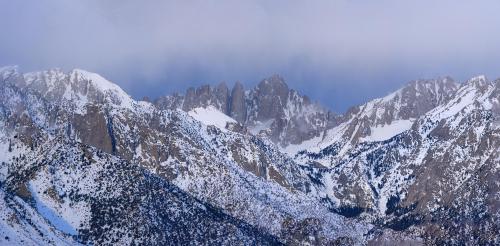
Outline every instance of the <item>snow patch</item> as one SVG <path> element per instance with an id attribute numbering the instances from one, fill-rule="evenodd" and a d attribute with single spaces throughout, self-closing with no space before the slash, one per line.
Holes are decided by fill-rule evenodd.
<path id="1" fill-rule="evenodd" d="M 12 66 L 8 66 L 0 67 L 0 77 L 3 81 L 4 80 L 8 78 L 14 74 L 18 73 L 18 66 L 14 66 L 16 65 Z"/>
<path id="2" fill-rule="evenodd" d="M 410 120 L 397 120 L 388 125 L 386 125 L 371 127 L 371 133 L 370 135 L 366 137 L 361 139 L 362 142 L 367 141 L 365 142 L 369 142 L 382 141 L 387 140 L 405 131 L 410 129 L 412 125 L 414 120 L 408 119 Z"/>
<path id="3" fill-rule="evenodd" d="M 212 125 L 217 127 L 224 131 L 226 131 L 225 127 L 227 123 L 236 123 L 236 120 L 235 120 L 223 113 L 218 110 L 214 107 L 213 106 L 209 106 L 205 108 L 200 107 L 192 110 L 187 113 L 196 120 L 204 124 L 205 125 Z"/>
<path id="4" fill-rule="evenodd" d="M 271 120 L 263 121 L 265 122 L 257 121 L 254 126 L 250 127 L 249 130 L 252 134 L 256 135 L 260 133 L 261 131 L 269 129 L 274 121 L 274 119 L 269 119 Z"/>
<path id="5" fill-rule="evenodd" d="M 40 193 L 32 182 L 29 182 L 29 188 L 30 192 L 35 201 L 37 211 L 46 219 L 57 229 L 65 233 L 72 235 L 76 235 L 78 234 L 75 228 L 59 214 L 57 210 L 54 209 L 50 206 L 54 204 L 49 204 L 41 197 L 39 193 Z"/>
<path id="6" fill-rule="evenodd" d="M 47 176 L 47 169 L 43 172 L 38 174 L 35 179 L 29 181 L 28 185 L 31 195 L 35 201 L 36 209 L 40 214 L 44 218 L 53 226 L 60 231 L 70 235 L 78 235 L 77 231 L 80 227 L 88 223 L 90 212 L 90 208 L 88 204 L 82 201 L 80 202 L 72 201 L 66 196 L 61 197 L 59 193 L 65 191 L 58 191 L 52 184 L 53 180 Z M 63 179 L 62 181 L 67 181 Z M 57 198 L 53 196 L 58 196 Z"/>
<path id="7" fill-rule="evenodd" d="M 116 84 L 109 81 L 104 78 L 98 74 L 79 69 L 74 69 L 71 75 L 70 80 L 76 79 L 81 80 L 86 80 L 90 81 L 93 86 L 97 89 L 103 92 L 116 96 L 119 100 L 122 107 L 132 109 L 135 102 L 131 97 Z"/>

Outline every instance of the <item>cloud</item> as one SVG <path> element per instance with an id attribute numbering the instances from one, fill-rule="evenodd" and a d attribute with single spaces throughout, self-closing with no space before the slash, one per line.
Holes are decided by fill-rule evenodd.
<path id="1" fill-rule="evenodd" d="M 375 95 L 379 96 L 411 79 L 448 75 L 463 79 L 478 73 L 485 73 L 490 76 L 498 76 L 496 64 L 500 64 L 500 34 L 497 27 L 500 17 L 496 12 L 500 6 L 498 1 L 467 1 L 463 0 L 421 1 L 346 1 L 265 1 L 195 0 L 173 1 L 92 0 L 82 1 L 49 0 L 39 1 L 16 0 L 0 0 L 0 64 L 18 64 L 28 70 L 61 67 L 67 69 L 78 67 L 96 71 L 116 81 L 135 96 L 147 95 L 154 96 L 186 88 L 187 84 L 214 83 L 221 80 L 233 81 L 242 80 L 250 85 L 273 73 L 281 73 L 292 85 L 338 110 L 344 110 L 349 104 L 362 102 Z"/>

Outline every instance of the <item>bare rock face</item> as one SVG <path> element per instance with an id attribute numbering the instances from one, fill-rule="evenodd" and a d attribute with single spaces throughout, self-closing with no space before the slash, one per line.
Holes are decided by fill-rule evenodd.
<path id="1" fill-rule="evenodd" d="M 260 82 L 254 90 L 250 93 L 251 103 L 250 108 L 253 109 L 249 117 L 249 121 L 265 121 L 271 119 L 279 119 L 285 117 L 285 110 L 287 103 L 290 91 L 287 85 L 281 77 L 277 75 L 273 75 L 273 76 Z"/>
<path id="2" fill-rule="evenodd" d="M 230 114 L 230 97 L 229 90 L 226 84 L 227 83 L 221 82 L 215 89 L 215 96 L 218 101 L 218 107 L 226 114 Z"/>
<path id="3" fill-rule="evenodd" d="M 248 118 L 246 124 L 254 134 L 262 133 L 268 137 L 274 142 L 282 146 L 301 143 L 306 140 L 319 136 L 322 132 L 330 126 L 335 124 L 336 119 L 333 113 L 310 101 L 308 97 L 300 95 L 297 91 L 289 89 L 283 78 L 277 75 L 271 77 L 260 82 L 255 89 L 248 93 Z"/>
<path id="4" fill-rule="evenodd" d="M 416 80 L 411 82 L 401 89 L 394 99 L 399 100 L 396 104 L 395 100 L 390 107 L 394 115 L 387 115 L 385 119 L 382 119 L 384 123 L 388 123 L 392 119 L 405 119 L 416 118 L 424 114 L 430 110 L 450 99 L 458 88 L 458 86 L 450 77 L 441 78 L 432 80 Z M 399 105 L 399 109 L 395 108 Z"/>
<path id="5" fill-rule="evenodd" d="M 229 92 L 227 87 L 225 83 L 221 83 L 213 89 L 208 85 L 204 85 L 198 88 L 189 88 L 186 93 L 183 103 L 182 108 L 185 111 L 189 111 L 194 108 L 212 106 L 216 108 L 223 113 L 228 114 L 229 110 Z"/>
<path id="6" fill-rule="evenodd" d="M 174 94 L 168 96 L 164 96 L 156 99 L 155 101 L 154 99 L 154 104 L 161 108 L 168 109 L 182 109 L 184 101 L 184 95 L 182 95 L 178 93 L 174 93 Z"/>
<path id="7" fill-rule="evenodd" d="M 231 93 L 230 108 L 229 116 L 241 123 L 242 123 L 246 122 L 247 116 L 247 110 L 245 93 L 243 85 L 239 82 L 236 82 L 233 88 Z"/>
<path id="8" fill-rule="evenodd" d="M 297 91 L 289 89 L 283 78 L 277 74 L 263 80 L 252 90 L 245 91 L 243 85 L 237 81 L 229 94 L 225 84 L 220 84 L 215 88 L 205 85 L 196 89 L 192 88 L 188 89 L 184 97 L 177 94 L 158 98 L 155 103 L 158 107 L 166 109 L 180 108 L 187 112 L 198 107 L 213 106 L 248 128 L 255 134 L 261 133 L 269 138 L 274 142 L 284 146 L 291 144 L 297 144 L 317 136 L 328 127 L 335 124 L 336 118 L 333 113 L 310 101 L 308 97 L 300 95 Z"/>

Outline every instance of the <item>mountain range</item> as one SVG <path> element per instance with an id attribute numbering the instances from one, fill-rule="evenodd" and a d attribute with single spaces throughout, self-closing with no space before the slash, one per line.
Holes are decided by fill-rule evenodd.
<path id="1" fill-rule="evenodd" d="M 0 67 L 0 244 L 47 245 L 111 244 L 126 245 L 396 245 L 500 245 L 500 91 L 500 80 L 491 81 L 481 75 L 459 84 L 449 77 L 412 81 L 388 95 L 351 108 L 343 114 L 336 114 L 289 87 L 281 76 L 273 75 L 247 91 L 240 82 L 230 89 L 224 82 L 216 86 L 206 85 L 150 101 L 135 100 L 117 85 L 94 73 L 78 69 L 67 72 L 60 69 L 23 73 L 16 67 Z"/>

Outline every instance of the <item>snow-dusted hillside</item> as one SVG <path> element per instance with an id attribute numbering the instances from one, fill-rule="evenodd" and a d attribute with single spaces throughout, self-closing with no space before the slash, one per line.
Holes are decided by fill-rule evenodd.
<path id="1" fill-rule="evenodd" d="M 146 242 L 155 238 L 144 238 L 138 229 L 129 227 L 135 212 L 145 227 L 158 228 L 160 242 L 168 242 L 177 238 L 177 234 L 197 232 L 186 240 L 212 241 L 230 243 L 232 239 L 223 236 L 227 230 L 241 230 L 234 239 L 244 238 L 249 232 L 249 242 L 296 242 L 325 243 L 339 240 L 361 243 L 367 240 L 363 235 L 372 227 L 368 223 L 345 218 L 332 212 L 319 201 L 306 195 L 306 190 L 312 190 L 307 177 L 294 162 L 271 143 L 253 136 L 233 120 L 213 109 L 201 108 L 190 112 L 161 110 L 146 102 L 134 101 L 115 85 L 99 76 L 78 70 L 66 74 L 59 70 L 25 74 L 12 69 L 2 82 L 2 142 L 4 157 L 2 171 L 8 191 L 15 196 L 19 186 L 23 187 L 25 198 L 47 223 L 64 235 L 72 236 L 76 242 Z M 168 206 L 168 198 L 155 198 L 147 203 L 148 193 L 141 190 L 141 182 L 164 182 L 166 196 L 176 186 L 193 198 L 216 208 L 220 217 L 224 214 L 227 218 L 216 222 L 222 225 L 212 226 L 209 212 L 206 223 L 202 215 L 195 220 L 171 207 L 174 222 L 143 217 L 157 212 L 153 206 Z M 140 204 L 138 210 L 125 211 L 116 203 L 134 207 L 134 200 L 120 200 L 135 194 Z M 227 229 L 225 220 L 242 222 L 229 222 L 234 229 Z M 128 177 L 131 171 L 140 172 L 137 177 Z M 103 208 L 111 213 L 102 215 Z M 116 223 L 126 223 L 121 227 L 116 227 Z M 118 219 L 113 213 L 123 214 Z M 160 199 L 164 204 L 160 204 L 155 199 Z M 211 235 L 216 230 L 220 235 Z M 154 192 L 163 188 L 152 188 Z M 41 157 L 33 159 L 28 155 Z"/>
<path id="2" fill-rule="evenodd" d="M 196 120 L 199 121 L 208 126 L 209 125 L 215 126 L 222 130 L 224 132 L 228 123 L 236 123 L 236 121 L 218 110 L 211 106 L 209 106 L 205 108 L 202 107 L 193 109 L 187 113 Z"/>
<path id="3" fill-rule="evenodd" d="M 380 140 L 374 139 L 373 126 L 371 134 L 356 143 L 346 141 L 345 133 L 337 129 L 349 129 L 345 124 L 333 129 L 334 137 L 299 152 L 296 156 L 297 161 L 313 166 L 323 166 L 311 170 L 320 188 L 319 196 L 340 205 L 339 211 L 354 216 L 367 216 L 387 227 L 420 235 L 429 243 L 462 244 L 466 243 L 479 244 L 498 243 L 499 199 L 500 186 L 497 181 L 500 173 L 500 134 L 498 105 L 499 97 L 499 81 L 490 82 L 481 75 L 462 84 L 452 96 L 427 112 L 414 119 L 402 129 L 393 129 Z M 396 119 L 390 125 L 398 124 Z"/>
<path id="4" fill-rule="evenodd" d="M 393 244 L 499 244 L 499 217 L 500 81 L 492 82 L 481 76 L 459 85 L 448 78 L 414 81 L 386 96 L 352 108 L 346 114 L 335 116 L 288 87 L 278 75 L 264 80 L 255 89 L 245 92 L 241 84 L 236 84 L 231 93 L 225 85 L 188 90 L 187 94 L 165 97 L 153 103 L 134 100 L 117 85 L 96 74 L 78 69 L 68 72 L 58 69 L 22 74 L 17 67 L 0 68 L 0 203 L 2 222 L 0 226 L 0 244 L 205 244 L 310 245 L 386 243 Z"/>

